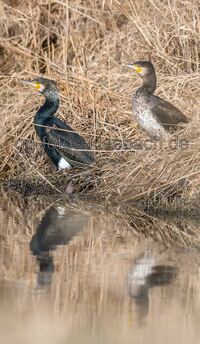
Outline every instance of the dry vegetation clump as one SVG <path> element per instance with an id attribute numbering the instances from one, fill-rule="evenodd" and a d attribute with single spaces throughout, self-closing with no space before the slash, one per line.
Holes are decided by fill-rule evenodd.
<path id="1" fill-rule="evenodd" d="M 59 174 L 52 169 L 51 165 L 42 152 L 40 144 L 32 145 L 38 142 L 32 123 L 34 114 L 40 103 L 40 97 L 20 84 L 20 79 L 44 75 L 57 81 L 61 94 L 62 103 L 58 116 L 70 124 L 87 139 L 96 155 L 96 165 L 89 171 L 75 172 L 79 190 L 92 185 L 94 191 L 100 195 L 111 199 L 129 201 L 151 197 L 171 197 L 178 194 L 185 198 L 192 199 L 198 197 L 200 164 L 199 94 L 200 22 L 200 5 L 198 0 L 179 1 L 115 0 L 101 1 L 97 0 L 53 1 L 36 1 L 14 0 L 12 1 L 0 1 L 0 30 L 1 34 L 0 49 L 0 59 L 1 155 L 1 168 L 0 173 L 2 179 L 23 179 L 38 183 L 45 180 L 47 184 L 63 192 L 63 179 L 67 184 L 74 172 Z M 131 115 L 131 94 L 137 88 L 141 81 L 123 68 L 123 62 L 131 62 L 139 59 L 151 59 L 156 68 L 158 76 L 158 87 L 156 93 L 178 106 L 191 120 L 189 125 L 172 141 L 163 143 L 163 148 L 158 144 L 145 148 L 132 143 L 143 144 L 147 137 L 137 126 Z M 186 142 L 188 147 L 180 148 L 180 142 Z"/>

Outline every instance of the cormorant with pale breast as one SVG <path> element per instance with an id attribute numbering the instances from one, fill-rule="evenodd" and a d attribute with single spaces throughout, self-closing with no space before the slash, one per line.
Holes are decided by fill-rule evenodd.
<path id="1" fill-rule="evenodd" d="M 60 100 L 58 90 L 55 82 L 44 77 L 40 77 L 31 81 L 25 80 L 22 82 L 33 87 L 41 93 L 45 98 L 45 102 L 35 115 L 34 120 L 35 129 L 43 144 L 44 149 L 46 153 L 58 169 L 69 169 L 75 167 L 84 167 L 91 164 L 95 160 L 86 141 L 67 124 L 62 121 L 58 118 L 54 117 L 54 115 L 58 109 Z"/>
<path id="2" fill-rule="evenodd" d="M 167 101 L 160 98 L 160 97 L 153 95 L 156 88 L 156 75 L 155 70 L 153 64 L 149 61 L 138 61 L 134 63 L 126 65 L 128 67 L 134 70 L 143 80 L 143 84 L 133 95 L 132 104 L 132 108 L 134 116 L 137 121 L 144 130 L 148 133 L 150 137 L 154 138 L 159 139 L 166 136 L 167 132 L 173 131 L 177 129 L 179 124 L 184 123 L 188 123 L 188 118 L 178 109 L 173 105 Z"/>

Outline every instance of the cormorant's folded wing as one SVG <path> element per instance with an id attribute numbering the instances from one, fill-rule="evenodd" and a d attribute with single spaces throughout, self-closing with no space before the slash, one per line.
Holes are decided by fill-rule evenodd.
<path id="1" fill-rule="evenodd" d="M 91 164 L 95 160 L 90 148 L 84 139 L 69 126 L 61 121 L 57 118 L 53 118 L 53 120 L 50 128 L 46 130 L 48 141 L 49 146 L 57 150 L 62 157 L 67 159 L 68 162 L 74 167 L 87 164 Z"/>
<path id="2" fill-rule="evenodd" d="M 157 96 L 152 96 L 152 106 L 151 110 L 153 114 L 165 128 L 169 131 L 171 128 L 176 129 L 179 124 L 184 123 L 188 123 L 189 121 L 188 119 L 182 112 L 169 102 L 162 99 Z"/>

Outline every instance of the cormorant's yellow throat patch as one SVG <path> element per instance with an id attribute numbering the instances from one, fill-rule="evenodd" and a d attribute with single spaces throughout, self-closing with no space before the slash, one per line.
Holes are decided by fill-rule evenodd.
<path id="1" fill-rule="evenodd" d="M 38 90 L 40 90 L 41 84 L 39 83 L 35 83 L 34 87 Z"/>
<path id="2" fill-rule="evenodd" d="M 138 65 L 134 65 L 134 68 L 137 73 L 141 73 L 142 71 L 142 67 Z"/>
<path id="3" fill-rule="evenodd" d="M 37 82 L 33 84 L 33 87 L 37 89 L 38 91 L 42 92 L 43 91 L 45 86 L 42 84 L 38 82 Z"/>

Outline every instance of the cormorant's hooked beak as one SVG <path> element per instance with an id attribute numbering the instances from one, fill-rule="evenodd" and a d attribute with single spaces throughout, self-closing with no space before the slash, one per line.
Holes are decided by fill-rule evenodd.
<path id="1" fill-rule="evenodd" d="M 34 87 L 34 88 L 40 92 L 42 92 L 44 90 L 45 86 L 42 84 L 36 81 L 25 80 L 21 80 L 22 83 L 26 85 Z"/>
<path id="2" fill-rule="evenodd" d="M 124 66 L 128 68 L 133 69 L 135 72 L 135 68 L 134 64 L 125 64 Z"/>
<path id="3" fill-rule="evenodd" d="M 133 64 L 127 64 L 125 65 L 126 67 L 131 69 L 135 72 L 140 76 L 142 77 L 143 76 L 143 72 L 144 72 L 142 67 L 136 63 L 131 63 Z"/>
<path id="4" fill-rule="evenodd" d="M 142 75 L 141 73 L 143 73 L 143 68 L 139 65 L 135 63 L 131 63 L 133 64 L 126 64 L 126 68 L 127 67 L 135 71 L 137 74 Z"/>
<path id="5" fill-rule="evenodd" d="M 36 82 L 29 80 L 20 80 L 20 82 L 26 85 L 30 86 L 35 87 Z"/>

